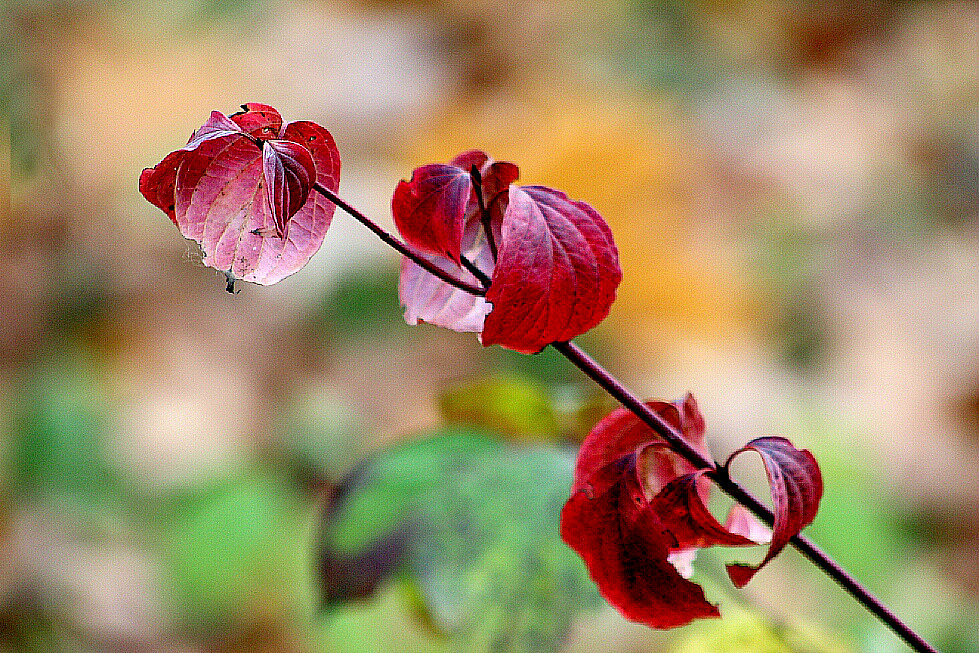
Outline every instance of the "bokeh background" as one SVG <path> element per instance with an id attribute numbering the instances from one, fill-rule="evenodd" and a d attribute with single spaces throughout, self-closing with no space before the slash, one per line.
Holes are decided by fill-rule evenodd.
<path id="1" fill-rule="evenodd" d="M 610 317 L 580 342 L 643 396 L 673 398 L 691 389 L 700 400 L 718 459 L 758 434 L 780 434 L 813 451 L 822 464 L 828 489 L 810 535 L 945 653 L 979 651 L 979 5 L 968 1 L 732 0 L 567 2 L 182 0 L 161 3 L 36 0 L 0 4 L 0 651 L 421 651 L 474 650 L 648 651 L 902 651 L 900 642 L 792 550 L 737 593 L 719 572 L 723 554 L 704 553 L 701 580 L 726 617 L 661 634 L 627 623 L 597 599 L 554 538 L 576 441 L 608 406 L 568 364 L 547 352 L 530 358 L 480 346 L 473 336 L 404 325 L 396 297 L 397 257 L 339 211 L 323 246 L 307 268 L 272 288 L 247 285 L 229 296 L 222 275 L 201 265 L 198 249 L 136 191 L 139 172 L 182 144 L 213 108 L 230 114 L 244 101 L 268 102 L 289 119 L 312 119 L 330 128 L 343 156 L 341 195 L 386 226 L 393 186 L 415 166 L 477 147 L 520 165 L 523 182 L 553 185 L 597 207 L 614 229 L 626 275 Z M 413 549 L 412 567 L 379 575 L 367 597 L 322 602 L 344 570 L 384 569 L 384 546 L 348 568 L 323 563 L 324 501 L 347 474 L 435 435 L 496 444 L 491 471 L 421 465 L 397 478 L 426 488 L 431 542 Z M 347 537 L 394 532 L 374 518 L 388 506 L 391 523 L 419 506 L 394 504 L 360 475 L 376 505 L 347 515 Z M 438 547 L 474 522 L 484 526 L 450 556 Z"/>

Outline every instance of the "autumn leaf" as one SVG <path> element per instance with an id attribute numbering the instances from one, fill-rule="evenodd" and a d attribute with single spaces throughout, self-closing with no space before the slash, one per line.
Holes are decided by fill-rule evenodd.
<path id="1" fill-rule="evenodd" d="M 748 583 L 757 571 L 763 567 L 782 550 L 791 538 L 812 522 L 816 515 L 823 492 L 822 474 L 814 457 L 808 450 L 797 450 L 788 439 L 777 437 L 762 437 L 753 440 L 743 447 L 732 453 L 725 464 L 727 468 L 735 457 L 746 451 L 754 451 L 761 456 L 768 477 L 773 504 L 775 521 L 768 552 L 762 562 L 756 566 L 733 564 L 727 566 L 728 573 L 736 587 L 742 587 Z"/>
<path id="2" fill-rule="evenodd" d="M 710 469 L 698 469 L 670 449 L 669 445 L 631 411 L 620 407 L 594 426 L 579 450 L 572 493 L 562 513 L 561 530 L 564 541 L 582 557 L 602 595 L 627 618 L 660 629 L 683 625 L 697 618 L 720 616 L 716 607 L 707 600 L 699 586 L 688 580 L 691 561 L 697 550 L 711 546 L 746 546 L 760 544 L 763 529 L 754 527 L 754 520 L 735 505 L 725 525 L 721 525 L 707 509 Z M 704 437 L 705 423 L 693 396 L 688 394 L 681 402 L 649 401 L 646 405 L 672 426 L 690 446 L 709 459 Z"/>
<path id="3" fill-rule="evenodd" d="M 266 105 L 252 103 L 243 106 L 244 111 L 228 116 L 213 111 L 208 121 L 192 135 L 186 146 L 168 155 L 158 166 L 144 170 L 140 178 L 140 190 L 146 199 L 163 210 L 186 237 L 200 243 L 204 264 L 226 272 L 230 278 L 270 285 L 301 269 L 320 247 L 336 207 L 320 195 L 309 193 L 315 182 L 335 192 L 339 184 L 340 156 L 330 132 L 313 122 L 301 121 L 284 124 L 277 110 Z"/>
<path id="4" fill-rule="evenodd" d="M 568 340 L 594 327 L 607 315 L 622 275 L 611 231 L 596 210 L 583 202 L 571 200 L 562 192 L 540 186 L 514 186 L 519 171 L 513 163 L 492 161 L 485 153 L 475 150 L 460 154 L 448 164 L 431 164 L 415 169 L 411 181 L 400 181 L 391 203 L 395 221 L 404 238 L 445 271 L 461 279 L 474 280 L 462 258 L 473 263 L 491 280 L 485 300 L 466 298 L 463 292 L 407 261 L 403 266 L 399 293 L 409 323 L 429 322 L 459 331 L 478 331 L 485 346 L 495 344 L 524 353 L 536 353 L 552 342 Z"/>

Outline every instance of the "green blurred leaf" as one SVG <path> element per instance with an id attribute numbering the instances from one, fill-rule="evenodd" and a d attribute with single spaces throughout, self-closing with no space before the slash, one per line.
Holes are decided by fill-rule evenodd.
<path id="1" fill-rule="evenodd" d="M 579 558 L 562 541 L 559 533 L 560 513 L 571 485 L 574 460 L 573 451 L 545 446 L 524 448 L 510 448 L 470 469 L 457 483 L 440 485 L 423 507 L 424 528 L 420 530 L 413 561 L 423 593 L 436 624 L 451 635 L 452 649 L 471 651 L 557 651 L 578 612 L 602 604 Z"/>
<path id="2" fill-rule="evenodd" d="M 481 433 L 454 430 L 382 453 L 368 460 L 338 492 L 335 512 L 327 518 L 325 541 L 333 559 L 377 566 L 385 561 L 371 558 L 355 558 L 394 533 L 403 533 L 404 545 L 398 551 L 400 569 L 418 582 L 420 593 L 436 626 L 449 635 L 452 650 L 481 651 L 556 651 L 579 611 L 602 604 L 579 558 L 559 538 L 559 517 L 572 481 L 574 452 L 550 446 L 512 447 Z M 392 550 L 381 547 L 378 554 L 390 554 Z"/>
<path id="3" fill-rule="evenodd" d="M 387 268 L 353 271 L 343 277 L 337 286 L 323 301 L 312 317 L 321 330 L 327 330 L 342 338 L 360 338 L 403 323 L 402 311 L 398 298 L 398 269 Z"/>
<path id="4" fill-rule="evenodd" d="M 161 533 L 162 554 L 176 615 L 191 627 L 203 628 L 244 626 L 271 614 L 292 618 L 311 611 L 311 579 L 308 562 L 309 549 L 305 518 L 297 496 L 292 490 L 271 479 L 254 476 L 222 484 L 177 502 L 165 517 Z"/>
<path id="5" fill-rule="evenodd" d="M 455 483 L 472 466 L 488 455 L 498 452 L 504 447 L 501 441 L 478 431 L 461 428 L 446 428 L 430 438 L 394 447 L 367 460 L 345 481 L 335 502 L 341 505 L 330 513 L 325 534 L 326 543 L 334 553 L 343 556 L 355 555 L 376 541 L 399 529 L 406 520 L 412 516 L 437 485 Z"/>

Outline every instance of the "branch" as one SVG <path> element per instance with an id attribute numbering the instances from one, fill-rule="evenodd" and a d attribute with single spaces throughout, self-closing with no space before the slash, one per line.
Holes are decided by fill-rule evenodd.
<path id="1" fill-rule="evenodd" d="M 346 202 L 333 192 L 317 182 L 313 184 L 313 189 L 363 224 L 385 243 L 435 276 L 449 284 L 464 291 L 477 296 L 483 296 L 487 293 L 483 288 L 476 286 L 453 276 L 422 256 L 412 250 L 403 242 L 386 231 L 358 210 Z"/>
<path id="2" fill-rule="evenodd" d="M 586 353 L 571 341 L 552 343 L 552 347 L 560 353 L 669 443 L 670 447 L 696 467 L 711 469 L 716 484 L 737 502 L 742 504 L 770 526 L 775 522 L 772 512 L 760 501 L 731 478 L 725 469 L 712 460 L 705 458 L 685 441 L 679 432 L 664 420 Z M 914 650 L 923 653 L 938 653 L 937 649 L 933 648 L 868 590 L 808 538 L 800 534 L 792 537 L 790 543 L 814 564 L 832 578 L 868 610 L 894 631 L 898 636 Z"/>
<path id="3" fill-rule="evenodd" d="M 720 488 L 770 526 L 774 524 L 774 515 L 765 505 L 730 477 L 726 469 L 702 455 L 690 446 L 675 429 L 585 352 L 572 342 L 553 342 L 551 346 L 663 438 L 673 450 L 696 467 L 710 469 L 712 478 Z M 920 653 L 939 653 L 898 617 L 876 597 L 808 538 L 800 534 L 792 537 L 789 542 L 810 561 L 835 581 L 869 611 L 877 617 L 914 650 Z M 462 263 L 484 286 L 481 288 L 455 278 L 411 250 L 403 243 L 327 189 L 316 183 L 313 188 L 370 229 L 383 241 L 439 278 L 456 287 L 477 296 L 485 296 L 490 281 L 489 277 L 463 256 Z M 489 224 L 484 224 L 489 238 Z"/>

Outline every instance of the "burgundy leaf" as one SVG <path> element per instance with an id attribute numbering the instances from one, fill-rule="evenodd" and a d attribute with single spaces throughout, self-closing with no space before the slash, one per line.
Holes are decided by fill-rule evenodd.
<path id="1" fill-rule="evenodd" d="M 726 546 L 752 546 L 758 543 L 738 533 L 733 533 L 719 523 L 705 505 L 706 486 L 705 469 L 674 478 L 650 500 L 650 508 L 659 518 L 672 541 L 670 547 L 673 551 L 694 548 L 704 548 L 717 545 Z"/>
<path id="2" fill-rule="evenodd" d="M 655 513 L 650 509 L 636 477 L 634 465 L 617 463 L 613 469 L 602 473 L 610 478 L 599 484 L 607 489 L 597 496 L 584 489 L 574 492 L 562 511 L 561 534 L 565 542 L 582 557 L 601 594 L 628 619 L 656 628 L 671 628 L 687 624 L 695 618 L 719 617 L 718 609 L 706 600 L 702 588 L 684 578 L 668 560 L 670 541 Z"/>
<path id="3" fill-rule="evenodd" d="M 809 450 L 797 450 L 788 439 L 777 437 L 762 437 L 753 440 L 743 447 L 731 454 L 724 466 L 728 467 L 736 456 L 745 451 L 755 451 L 761 456 L 769 481 L 773 504 L 775 520 L 769 550 L 760 564 L 754 567 L 743 564 L 728 565 L 727 570 L 735 586 L 740 588 L 747 584 L 755 573 L 779 553 L 793 536 L 797 534 L 815 518 L 823 491 L 823 482 L 817 462 Z"/>
<path id="4" fill-rule="evenodd" d="M 536 353 L 552 342 L 569 340 L 597 325 L 608 313 L 621 277 L 617 251 L 608 225 L 593 208 L 583 202 L 569 200 L 563 192 L 540 186 L 517 187 L 510 185 L 508 205 L 502 219 L 499 255 L 487 299 L 495 307 L 486 319 L 482 336 L 483 345 L 497 344 L 524 353 Z"/>
<path id="5" fill-rule="evenodd" d="M 184 236 L 200 243 L 205 264 L 228 273 L 230 277 L 267 285 L 278 281 L 302 268 L 320 247 L 336 207 L 318 194 L 304 193 L 304 176 L 334 191 L 338 188 L 340 157 L 330 133 L 315 123 L 301 121 L 283 125 L 278 112 L 264 104 L 247 104 L 244 111 L 226 118 L 215 113 L 193 137 L 188 146 L 167 156 L 159 165 L 142 173 L 139 187 L 145 198 L 168 214 Z M 241 132 L 261 140 L 278 139 L 271 147 L 282 166 L 281 183 L 289 194 L 272 187 L 272 199 L 266 189 L 266 160 L 262 149 Z M 278 224 L 270 202 L 280 191 L 285 218 Z M 311 161 L 305 159 L 298 146 L 306 149 Z M 268 174 L 276 183 L 274 170 Z"/>
<path id="6" fill-rule="evenodd" d="M 266 193 L 274 222 L 276 234 L 279 238 L 285 238 L 288 220 L 305 204 L 316 178 L 316 171 L 311 154 L 304 146 L 294 142 L 276 139 L 265 142 L 262 152 Z"/>
<path id="7" fill-rule="evenodd" d="M 657 454 L 644 456 L 640 463 L 641 477 L 648 493 L 652 494 L 679 476 L 693 472 L 696 468 L 666 448 L 664 440 L 627 408 L 620 408 L 613 411 L 594 426 L 582 444 L 577 459 L 573 492 L 595 483 L 597 475 L 600 471 L 625 456 L 638 455 L 647 448 Z M 677 430 L 692 447 L 709 459 L 710 453 L 706 446 L 704 421 L 693 396 L 689 392 L 683 400 L 673 403 L 654 400 L 645 404 Z M 600 487 L 592 491 L 601 491 Z"/>
<path id="8" fill-rule="evenodd" d="M 583 443 L 577 458 L 572 495 L 562 512 L 562 538 L 580 554 L 603 596 L 626 617 L 660 629 L 682 625 L 695 618 L 718 616 L 716 607 L 707 602 L 700 587 L 686 580 L 678 569 L 688 567 L 697 548 L 716 544 L 743 545 L 756 543 L 721 526 L 705 507 L 707 487 L 704 473 L 669 450 L 664 440 L 630 411 L 621 407 L 596 424 Z M 704 438 L 705 424 L 693 396 L 688 394 L 681 402 L 648 401 L 647 405 L 677 430 L 690 445 L 709 459 Z"/>
<path id="9" fill-rule="evenodd" d="M 396 188 L 392 200 L 392 210 L 396 227 L 409 244 L 425 252 L 445 256 L 459 265 L 466 210 L 472 193 L 472 181 L 469 171 L 452 165 L 430 164 L 415 169 L 410 182 L 401 181 Z"/>

